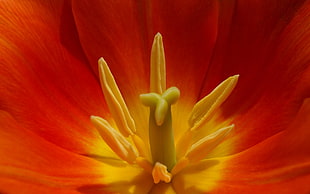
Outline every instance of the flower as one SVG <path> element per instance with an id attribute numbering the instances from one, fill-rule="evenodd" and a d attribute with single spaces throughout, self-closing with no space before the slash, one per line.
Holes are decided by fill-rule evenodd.
<path id="1" fill-rule="evenodd" d="M 181 2 L 165 1 L 147 2 L 129 1 L 125 2 L 95 1 L 28 0 L 23 2 L 5 1 L 0 5 L 1 52 L 0 85 L 0 155 L 0 192 L 9 193 L 79 193 L 103 193 L 115 191 L 122 193 L 174 193 L 204 193 L 238 193 L 261 192 L 276 193 L 309 192 L 310 146 L 307 140 L 309 133 L 309 57 L 310 1 L 271 0 L 267 2 L 241 1 L 220 1 L 216 0 Z M 202 129 L 193 136 L 193 143 L 230 124 L 235 126 L 226 139 L 206 156 L 204 160 L 181 169 L 167 184 L 163 178 L 157 185 L 151 175 L 138 165 L 125 162 L 109 147 L 91 121 L 89 116 L 94 115 L 106 119 L 113 128 L 117 128 L 118 124 L 101 91 L 97 64 L 98 58 L 103 57 L 109 65 L 136 126 L 140 139 L 147 143 L 148 113 L 148 108 L 142 105 L 138 96 L 149 92 L 149 59 L 153 36 L 157 32 L 162 32 L 165 42 L 165 53 L 167 65 L 167 87 L 176 86 L 181 92 L 178 102 L 172 106 L 175 140 L 179 139 L 186 130 L 187 122 L 193 106 L 229 76 L 240 74 L 239 80 L 231 94 Z"/>

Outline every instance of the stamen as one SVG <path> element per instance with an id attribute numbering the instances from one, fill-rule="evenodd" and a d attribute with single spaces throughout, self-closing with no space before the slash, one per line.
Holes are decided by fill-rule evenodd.
<path id="1" fill-rule="evenodd" d="M 212 92 L 197 103 L 195 105 L 192 111 L 188 122 L 192 131 L 199 129 L 200 127 L 210 119 L 216 109 L 226 100 L 233 90 L 237 84 L 239 75 L 235 75 L 230 77 L 224 81 L 213 90 Z"/>
<path id="2" fill-rule="evenodd" d="M 138 151 L 140 156 L 147 157 L 148 157 L 147 147 L 143 141 L 138 135 L 134 134 L 132 135 L 131 136 L 131 137 Z"/>
<path id="3" fill-rule="evenodd" d="M 166 90 L 166 73 L 164 49 L 163 44 L 162 37 L 160 33 L 157 33 L 155 36 L 152 47 L 151 54 L 151 58 L 150 65 L 151 63 L 150 78 L 150 92 L 161 94 Z"/>
<path id="4" fill-rule="evenodd" d="M 107 64 L 104 60 L 103 58 L 100 58 L 98 62 L 99 68 L 99 72 L 102 89 L 104 96 L 114 120 L 118 127 L 118 128 L 122 134 L 126 137 L 135 133 L 136 129 L 134 121 L 130 114 L 128 109 L 122 96 L 117 85 L 113 76 Z"/>
<path id="5" fill-rule="evenodd" d="M 138 156 L 138 154 L 132 146 L 126 139 L 126 138 L 113 128 L 107 121 L 102 118 L 95 116 L 91 116 L 91 120 L 94 125 L 98 130 L 101 136 L 104 140 L 115 153 L 121 158 L 131 164 L 135 161 Z"/>
<path id="6" fill-rule="evenodd" d="M 168 183 L 170 182 L 172 177 L 171 172 L 170 174 L 167 170 L 167 167 L 164 165 L 158 162 L 156 162 L 153 169 L 152 173 L 153 179 L 155 184 L 159 183 L 161 181 L 165 181 L 163 182 Z"/>
<path id="7" fill-rule="evenodd" d="M 205 156 L 213 150 L 216 146 L 220 144 L 231 131 L 234 127 L 234 125 L 230 125 L 230 126 L 220 129 L 217 131 L 203 138 L 191 146 L 190 150 L 189 151 L 186 155 L 186 157 L 191 161 L 189 162 L 194 162 L 202 160 Z"/>

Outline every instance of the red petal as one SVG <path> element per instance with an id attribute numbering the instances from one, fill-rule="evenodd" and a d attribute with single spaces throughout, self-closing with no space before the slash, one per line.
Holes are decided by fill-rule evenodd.
<path id="1" fill-rule="evenodd" d="M 73 1 L 73 7 L 74 13 L 83 47 L 91 64 L 97 69 L 97 60 L 101 55 L 105 58 L 117 80 L 125 96 L 136 99 L 139 92 L 144 93 L 148 91 L 149 83 L 149 62 L 151 46 L 154 35 L 158 32 L 163 34 L 167 63 L 167 76 L 169 81 L 168 85 L 175 85 L 180 88 L 186 90 L 183 95 L 185 96 L 190 95 L 193 101 L 198 94 L 207 69 L 207 65 L 211 55 L 217 33 L 217 24 L 218 8 L 217 1 L 209 1 L 203 2 L 199 1 L 181 2 L 176 3 L 163 1 L 145 2 L 138 3 L 133 1 L 123 2 L 113 1 Z"/>
<path id="2" fill-rule="evenodd" d="M 19 193 L 22 191 L 26 193 L 46 192 L 50 193 L 55 192 L 66 193 L 76 193 L 73 191 L 85 185 L 92 185 L 102 183 L 102 164 L 90 158 L 73 153 L 56 146 L 53 144 L 39 137 L 21 126 L 6 112 L 0 111 L 0 124 L 1 128 L 0 133 L 0 153 L 1 157 L 0 164 L 0 191 L 6 193 Z"/>
<path id="3" fill-rule="evenodd" d="M 290 64 L 283 64 L 275 63 L 275 58 L 282 59 L 285 57 L 290 58 L 296 55 L 297 51 L 291 49 L 296 48 L 303 49 L 302 45 L 297 47 L 297 43 L 307 44 L 299 41 L 310 39 L 306 36 L 307 30 L 303 29 L 308 26 L 308 2 L 303 2 L 307 0 L 295 1 L 288 0 L 254 1 L 240 0 L 242 1 L 224 1 L 220 3 L 219 22 L 219 32 L 213 57 L 211 62 L 206 81 L 206 87 L 202 93 L 205 94 L 221 81 L 231 75 L 240 74 L 240 84 L 242 84 L 242 88 L 247 89 L 247 94 L 244 90 L 242 94 L 248 98 L 252 91 L 251 84 L 260 85 L 266 85 L 271 79 L 274 80 L 285 77 L 282 73 L 286 71 Z M 278 50 L 287 51 L 288 57 Z M 278 51 L 281 56 L 275 56 Z M 306 56 L 304 51 L 301 56 Z M 289 46 L 288 50 L 285 46 Z"/>
<path id="4" fill-rule="evenodd" d="M 310 132 L 309 128 L 310 124 L 310 99 L 307 99 L 297 116 L 288 129 L 256 145 L 249 149 L 228 158 L 228 159 L 223 165 L 222 171 L 223 175 L 222 180 L 218 183 L 216 192 L 223 193 L 263 193 L 294 193 L 298 190 L 298 193 L 309 193 L 310 171 L 310 144 L 309 140 Z"/>
<path id="5" fill-rule="evenodd" d="M 286 128 L 288 123 L 293 119 L 301 104 L 303 99 L 310 96 L 309 68 L 310 52 L 309 54 L 310 30 L 310 1 L 274 1 L 242 1 L 234 5 L 222 4 L 222 11 L 220 15 L 221 28 L 218 41 L 216 46 L 215 55 L 210 68 L 210 75 L 207 76 L 206 85 L 203 92 L 204 94 L 227 76 L 235 74 L 240 74 L 239 82 L 233 94 L 227 101 L 222 108 L 221 120 L 232 119 L 236 126 L 235 130 L 236 134 L 234 141 L 238 142 L 235 149 L 235 152 L 245 149 Z"/>
<path id="6" fill-rule="evenodd" d="M 48 193 L 67 194 L 78 194 L 81 192 L 72 189 L 49 187 L 44 186 L 42 185 L 38 185 L 31 183 L 23 182 L 18 180 L 6 178 L 1 178 L 0 176 L 0 185 L 1 187 L 0 192 L 3 193 L 20 193 L 22 192 L 24 194 L 43 193 Z"/>
<path id="7" fill-rule="evenodd" d="M 135 92 L 147 92 L 148 84 L 148 68 L 149 60 L 145 54 L 150 52 L 148 44 L 150 41 L 143 30 L 146 30 L 145 26 L 138 27 L 141 23 L 143 25 L 143 18 L 139 18 L 141 13 L 139 11 L 139 4 L 132 1 L 120 2 L 122 1 L 85 1 L 73 1 L 72 3 L 73 11 L 77 26 L 80 39 L 86 54 L 89 62 L 92 66 L 95 72 L 97 72 L 98 66 L 97 62 L 100 57 L 103 57 L 107 62 L 118 84 L 122 86 L 121 89 L 122 93 L 128 96 L 134 95 L 137 100 L 138 98 Z M 127 90 L 123 91 L 125 87 Z"/>
<path id="8" fill-rule="evenodd" d="M 67 149 L 80 153 L 88 153 L 97 154 L 101 152 L 95 149 L 103 142 L 90 123 L 89 118 L 90 114 L 103 115 L 106 109 L 97 78 L 92 73 L 87 64 L 78 39 L 69 4 L 62 1 L 41 1 L 5 1 L 0 4 L 1 20 L 0 24 L 1 36 L 1 54 L 3 58 L 0 65 L 0 108 L 10 112 L 19 123 L 48 140 Z"/>

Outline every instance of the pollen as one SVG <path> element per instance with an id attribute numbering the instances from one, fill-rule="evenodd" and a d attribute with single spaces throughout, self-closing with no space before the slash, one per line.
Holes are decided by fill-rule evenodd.
<path id="1" fill-rule="evenodd" d="M 136 166 L 142 169 L 149 174 L 153 179 L 154 185 L 161 182 L 170 183 L 174 176 L 191 164 L 199 162 L 205 159 L 207 155 L 225 140 L 234 128 L 234 124 L 222 128 L 196 141 L 193 140 L 193 135 L 204 127 L 233 91 L 237 84 L 239 75 L 235 75 L 228 78 L 218 85 L 210 94 L 203 98 L 195 104 L 189 116 L 187 129 L 175 144 L 173 124 L 173 116 L 170 107 L 176 104 L 181 95 L 180 90 L 176 87 L 166 88 L 166 69 L 164 48 L 161 34 L 157 33 L 154 39 L 151 51 L 150 70 L 150 89 L 144 94 L 140 95 L 141 106 L 145 106 L 149 108 L 149 126 L 148 131 L 149 137 L 149 141 L 144 140 L 138 135 L 136 125 L 137 120 L 132 117 L 114 78 L 107 64 L 103 58 L 98 59 L 98 67 L 102 91 L 116 126 L 113 127 L 108 121 L 98 116 L 91 116 L 91 121 L 105 142 L 119 158 L 130 165 Z"/>
<path id="2" fill-rule="evenodd" d="M 158 162 L 156 162 L 153 169 L 152 174 L 154 182 L 155 183 L 157 184 L 158 183 L 161 181 L 165 181 L 163 182 L 168 183 L 171 181 L 172 174 L 167 171 L 167 167 L 164 165 Z"/>

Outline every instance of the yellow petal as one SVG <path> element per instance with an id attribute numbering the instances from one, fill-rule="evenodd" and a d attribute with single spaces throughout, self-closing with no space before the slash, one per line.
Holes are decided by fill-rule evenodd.
<path id="1" fill-rule="evenodd" d="M 173 175 L 175 175 L 183 169 L 189 164 L 189 160 L 185 157 L 183 157 L 183 158 L 179 160 L 172 170 L 171 173 Z"/>
<path id="2" fill-rule="evenodd" d="M 177 142 L 176 147 L 177 155 L 177 159 L 179 159 L 183 157 L 184 155 L 185 157 L 185 155 L 192 144 L 192 140 L 193 132 L 189 130 L 187 130 L 180 138 Z"/>
<path id="3" fill-rule="evenodd" d="M 136 163 L 141 167 L 147 172 L 151 174 L 152 174 L 153 168 L 153 166 L 151 162 L 150 162 L 146 159 L 142 157 L 137 157 L 136 159 Z"/>
<path id="4" fill-rule="evenodd" d="M 154 185 L 149 193 L 150 194 L 176 194 L 176 191 L 175 193 L 173 186 L 172 188 L 172 184 L 169 184 L 162 182 Z"/>
<path id="5" fill-rule="evenodd" d="M 154 183 L 152 178 L 148 172 L 145 172 L 145 170 L 135 165 L 130 165 L 128 164 L 115 166 L 106 164 L 105 165 L 102 169 L 103 178 L 102 182 L 107 186 L 105 188 L 100 191 L 103 193 L 119 193 L 124 194 L 122 193 L 130 194 L 139 193 L 137 194 L 144 193 L 149 193 Z M 87 193 L 94 193 L 91 191 Z M 101 192 L 96 192 L 99 193 Z"/>

